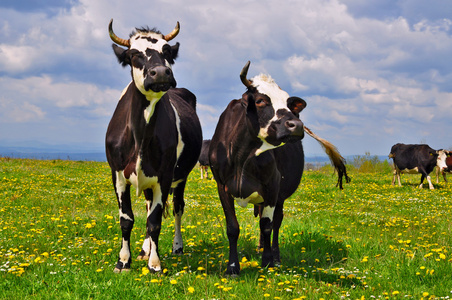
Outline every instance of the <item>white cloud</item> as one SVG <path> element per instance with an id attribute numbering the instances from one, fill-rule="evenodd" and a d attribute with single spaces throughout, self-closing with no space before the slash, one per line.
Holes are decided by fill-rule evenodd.
<path id="1" fill-rule="evenodd" d="M 420 140 L 429 134 L 436 142 L 452 124 L 447 113 L 452 107 L 452 88 L 448 84 L 452 79 L 452 62 L 449 58 L 452 48 L 451 17 L 452 6 L 443 0 L 426 5 L 423 0 L 370 2 L 351 0 L 231 1 L 183 0 L 155 1 L 138 0 L 131 3 L 118 0 L 82 0 L 50 10 L 32 8 L 25 10 L 0 7 L 0 76 L 2 126 L 13 127 L 15 122 L 30 120 L 44 124 L 57 116 L 61 121 L 61 130 L 72 131 L 63 124 L 79 124 L 90 121 L 89 126 L 104 130 L 123 88 L 130 80 L 130 71 L 119 66 L 111 49 L 107 28 L 110 18 L 114 18 L 114 30 L 119 35 L 125 37 L 136 27 L 148 25 L 169 33 L 177 21 L 181 21 L 181 32 L 174 42 L 181 42 L 180 53 L 174 68 L 178 84 L 195 92 L 198 100 L 198 111 L 205 133 L 205 138 L 210 137 L 219 115 L 230 100 L 240 97 L 244 90 L 238 75 L 247 60 L 251 60 L 250 76 L 267 71 L 289 94 L 303 97 L 309 104 L 302 116 L 317 134 L 334 142 L 342 152 L 354 154 L 369 150 L 373 153 L 386 153 L 386 148 L 410 135 L 418 135 Z M 3 113 L 6 106 L 16 117 Z"/>

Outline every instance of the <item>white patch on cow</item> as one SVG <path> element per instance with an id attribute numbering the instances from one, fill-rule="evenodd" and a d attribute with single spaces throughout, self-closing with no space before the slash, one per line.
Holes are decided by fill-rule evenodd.
<path id="1" fill-rule="evenodd" d="M 155 98 L 150 97 L 149 99 L 145 93 L 146 98 L 151 102 L 149 104 L 144 111 L 144 116 L 146 123 L 149 123 L 150 120 L 153 115 L 155 109 L 155 105 L 157 104 L 161 97 L 157 95 L 161 93 L 154 94 L 156 93 L 152 94 L 158 96 Z"/>
<path id="2" fill-rule="evenodd" d="M 127 181 L 124 175 L 123 171 L 117 171 L 115 172 L 116 180 L 116 192 L 118 193 L 119 205 L 119 217 L 128 220 L 133 221 L 133 219 L 128 215 L 122 212 L 122 200 L 121 195 L 125 192 L 127 184 Z"/>
<path id="3" fill-rule="evenodd" d="M 148 189 L 153 189 L 158 183 L 158 178 L 157 176 L 149 177 L 145 175 L 141 167 L 141 156 L 139 156 L 136 163 L 136 174 L 132 173 L 128 181 L 131 184 L 135 187 L 137 196 L 140 196 L 143 190 Z"/>
<path id="4" fill-rule="evenodd" d="M 181 180 L 174 181 L 172 182 L 171 187 L 172 188 L 176 188 L 179 184 L 180 183 L 184 181 L 183 179 L 179 179 Z"/>
<path id="5" fill-rule="evenodd" d="M 151 205 L 147 212 L 147 217 L 149 217 L 156 208 L 158 204 L 161 208 L 163 208 L 162 195 L 160 184 L 155 184 L 152 190 L 153 192 L 153 199 L 152 203 L 149 203 L 149 201 L 147 201 L 147 206 L 148 208 L 150 204 Z"/>
<path id="6" fill-rule="evenodd" d="M 271 222 L 273 219 L 275 207 L 267 206 L 266 205 L 263 209 L 261 219 L 264 218 L 269 218 Z"/>
<path id="7" fill-rule="evenodd" d="M 122 239 L 122 246 L 119 255 L 119 260 L 124 264 L 128 263 L 128 262 L 130 258 L 130 250 L 128 244 L 128 243 L 126 240 Z"/>
<path id="8" fill-rule="evenodd" d="M 143 250 L 145 254 L 144 253 L 144 257 L 149 257 L 150 253 L 150 237 L 148 237 L 144 239 L 142 246 L 142 250 Z"/>
<path id="9" fill-rule="evenodd" d="M 118 198 L 120 199 L 121 194 L 126 190 L 127 182 L 126 177 L 125 179 L 124 172 L 122 171 L 116 171 L 115 173 L 116 181 L 115 185 L 116 191 L 118 194 Z"/>
<path id="10" fill-rule="evenodd" d="M 255 153 L 255 156 L 258 156 L 264 152 L 268 150 L 274 149 L 278 147 L 282 146 L 286 143 L 281 143 L 280 145 L 276 146 L 269 143 L 264 140 L 262 140 L 263 143 L 260 148 L 257 149 Z"/>
<path id="11" fill-rule="evenodd" d="M 173 251 L 173 253 L 178 250 L 183 248 L 183 242 L 181 230 L 181 224 L 182 212 L 178 212 L 175 216 L 175 231 L 172 249 Z"/>
<path id="12" fill-rule="evenodd" d="M 283 143 L 277 146 L 267 143 L 265 139 L 268 137 L 268 128 L 271 123 L 278 120 L 276 113 L 280 109 L 289 111 L 289 108 L 287 106 L 287 99 L 289 98 L 289 94 L 280 88 L 272 78 L 269 75 L 261 74 L 251 79 L 252 85 L 256 87 L 259 93 L 267 95 L 271 100 L 272 104 L 275 114 L 265 127 L 260 128 L 259 132 L 258 137 L 262 140 L 263 144 L 256 152 L 257 156 L 266 151 L 283 145 Z"/>
<path id="13" fill-rule="evenodd" d="M 418 167 L 416 167 L 412 169 L 406 169 L 408 168 L 401 170 L 400 169 L 400 173 L 412 174 L 416 174 L 420 172 L 419 171 Z"/>
<path id="14" fill-rule="evenodd" d="M 185 145 L 183 141 L 182 142 L 182 137 L 180 127 L 181 122 L 179 114 L 177 110 L 174 106 L 172 103 L 171 105 L 175 114 L 176 121 L 176 125 L 178 136 L 177 154 L 177 158 L 178 160 L 183 150 Z"/>
<path id="15" fill-rule="evenodd" d="M 150 270 L 154 270 L 156 272 L 160 272 L 161 270 L 161 265 L 160 260 L 158 256 L 155 242 L 151 239 L 150 238 L 151 243 L 151 247 L 149 259 L 148 264 L 148 266 Z"/>
<path id="16" fill-rule="evenodd" d="M 155 50 L 161 53 L 164 45 L 167 44 L 167 41 L 163 39 L 163 35 L 153 32 L 148 32 L 146 33 L 142 32 L 138 32 L 134 36 L 130 38 L 130 49 L 135 49 L 143 53 L 145 53 L 148 48 Z M 140 37 L 144 37 L 151 38 L 157 40 L 157 42 L 153 43 L 144 38 Z"/>
<path id="17" fill-rule="evenodd" d="M 261 203 L 264 201 L 262 197 L 258 192 L 255 192 L 246 198 L 235 198 L 235 199 L 237 202 L 237 204 L 244 208 L 249 204 L 247 203 L 256 204 Z"/>

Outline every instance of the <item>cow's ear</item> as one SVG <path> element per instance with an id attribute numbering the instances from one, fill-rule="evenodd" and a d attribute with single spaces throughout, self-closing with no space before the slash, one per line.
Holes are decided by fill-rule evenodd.
<path id="1" fill-rule="evenodd" d="M 287 100 L 287 105 L 288 107 L 292 112 L 293 113 L 298 116 L 299 113 L 307 106 L 306 102 L 302 99 L 298 97 L 289 97 Z"/>
<path id="2" fill-rule="evenodd" d="M 171 51 L 172 59 L 175 60 L 177 58 L 179 49 L 179 45 L 180 45 L 178 41 L 174 46 L 171 46 Z"/>
<path id="3" fill-rule="evenodd" d="M 254 95 L 251 93 L 247 93 L 249 92 L 242 94 L 242 104 L 245 108 L 246 107 L 247 114 L 252 113 L 256 113 L 256 108 Z"/>
<path id="4" fill-rule="evenodd" d="M 121 63 L 123 67 L 130 65 L 130 60 L 127 54 L 127 49 L 122 48 L 116 45 L 117 44 L 112 44 L 113 49 L 115 54 L 117 58 L 119 63 Z"/>

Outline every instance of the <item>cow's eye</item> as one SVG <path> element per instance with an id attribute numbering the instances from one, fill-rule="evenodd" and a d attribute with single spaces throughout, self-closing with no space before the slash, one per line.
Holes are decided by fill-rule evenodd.
<path id="1" fill-rule="evenodd" d="M 141 67 L 144 63 L 143 60 L 144 62 L 144 56 L 141 54 L 135 54 L 133 55 L 132 56 L 132 62 L 133 66 L 137 67 Z"/>
<path id="2" fill-rule="evenodd" d="M 260 98 L 257 98 L 255 102 L 257 105 L 261 105 L 265 104 L 264 99 Z"/>

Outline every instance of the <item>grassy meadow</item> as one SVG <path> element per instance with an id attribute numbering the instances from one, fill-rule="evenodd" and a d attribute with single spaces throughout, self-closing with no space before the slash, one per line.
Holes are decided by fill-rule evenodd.
<path id="1" fill-rule="evenodd" d="M 164 269 L 163 275 L 149 274 L 144 261 L 133 260 L 131 272 L 120 274 L 113 274 L 121 239 L 117 206 L 107 163 L 54 160 L 35 160 L 0 158 L 0 299 L 291 299 L 450 299 L 452 295 L 452 184 L 435 183 L 435 190 L 417 188 L 421 175 L 402 175 L 403 187 L 391 186 L 392 173 L 388 164 L 363 160 L 359 167 L 349 166 L 352 182 L 341 191 L 335 187 L 337 177 L 329 166 L 315 171 L 305 171 L 298 190 L 285 204 L 285 214 L 280 237 L 282 266 L 262 269 L 258 249 L 258 219 L 253 217 L 253 206 L 236 208 L 241 229 L 239 247 L 242 271 L 239 277 L 224 277 L 229 250 L 224 217 L 213 180 L 201 180 L 197 169 L 192 172 L 186 191 L 186 209 L 183 219 L 184 255 L 174 257 L 171 252 L 174 222 L 171 215 L 164 219 L 160 238 L 160 252 Z M 132 236 L 133 259 L 138 255 L 145 232 L 145 199 L 133 197 L 133 204 L 136 221 Z"/>

